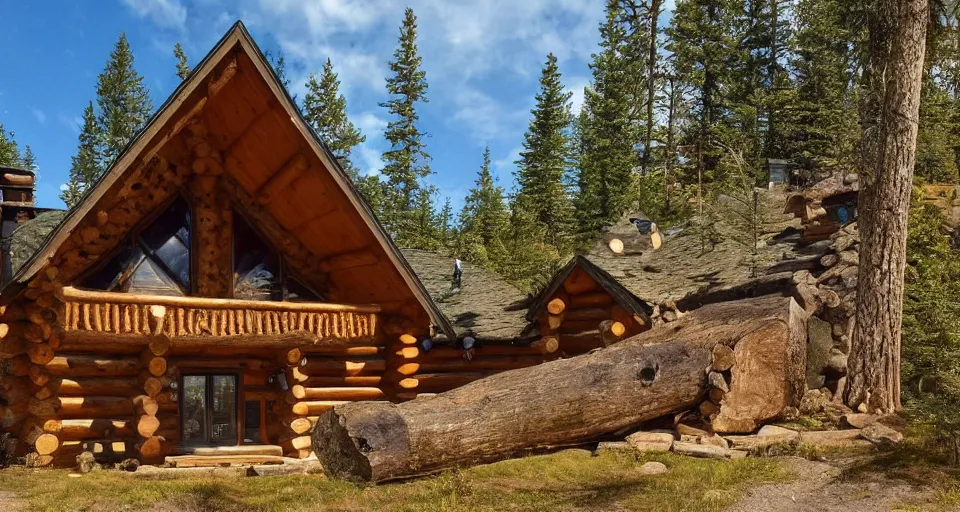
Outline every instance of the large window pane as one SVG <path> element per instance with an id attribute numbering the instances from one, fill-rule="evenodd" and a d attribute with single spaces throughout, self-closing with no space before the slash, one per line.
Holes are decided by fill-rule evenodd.
<path id="1" fill-rule="evenodd" d="M 190 290 L 190 257 L 189 253 L 191 220 L 189 205 L 184 199 L 178 198 L 141 234 L 141 242 L 145 248 L 165 269 L 186 290 Z"/>
<path id="2" fill-rule="evenodd" d="M 204 443 L 207 439 L 206 394 L 206 376 L 183 376 L 182 403 L 182 442 Z"/>
<path id="3" fill-rule="evenodd" d="M 234 256 L 234 297 L 239 299 L 256 300 L 282 300 L 282 290 L 280 278 L 280 261 L 278 256 L 260 237 L 249 225 L 240 214 L 234 214 L 234 240 L 233 244 Z"/>
<path id="4" fill-rule="evenodd" d="M 211 441 L 215 444 L 235 444 L 237 439 L 236 398 L 236 376 L 213 376 L 212 415 L 212 432 Z"/>

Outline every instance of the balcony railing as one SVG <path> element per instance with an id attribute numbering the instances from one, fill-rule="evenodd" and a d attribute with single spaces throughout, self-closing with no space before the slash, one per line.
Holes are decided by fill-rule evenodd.
<path id="1" fill-rule="evenodd" d="M 123 293 L 82 290 L 64 286 L 62 293 L 65 309 L 62 327 L 63 332 L 88 331 L 108 334 L 165 335 L 171 338 L 206 336 L 228 337 L 235 336 L 279 336 L 310 333 L 320 340 L 358 341 L 371 339 L 377 336 L 379 305 L 349 305 L 322 303 L 258 301 L 193 297 L 152 296 Z"/>

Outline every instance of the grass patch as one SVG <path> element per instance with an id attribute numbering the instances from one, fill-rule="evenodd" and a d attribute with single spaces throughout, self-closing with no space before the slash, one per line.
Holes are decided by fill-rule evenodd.
<path id="1" fill-rule="evenodd" d="M 688 458 L 665 453 L 642 455 L 629 451 L 610 451 L 595 457 L 585 450 L 569 450 L 553 454 L 501 462 L 407 482 L 377 486 L 360 486 L 316 476 L 242 478 L 201 476 L 158 479 L 144 479 L 109 470 L 72 478 L 63 470 L 33 470 L 17 468 L 0 471 L 0 488 L 28 501 L 32 509 L 57 511 L 127 509 L 233 511 L 331 510 L 336 511 L 384 510 L 389 511 L 487 511 L 502 510 L 551 511 L 617 509 L 636 511 L 717 511 L 734 502 L 745 487 L 790 479 L 791 475 L 774 460 L 750 459 L 722 461 Z M 666 475 L 642 476 L 637 472 L 642 463 L 653 460 L 665 463 L 671 470 Z"/>

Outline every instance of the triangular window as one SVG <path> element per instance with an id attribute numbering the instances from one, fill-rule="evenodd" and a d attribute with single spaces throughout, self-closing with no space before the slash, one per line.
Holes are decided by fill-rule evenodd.
<path id="1" fill-rule="evenodd" d="M 100 269 L 83 282 L 84 286 L 97 289 L 154 295 L 174 295 L 181 296 L 189 294 L 191 287 L 191 264 L 190 243 L 191 217 L 189 204 L 181 198 L 177 198 L 164 212 L 139 233 L 109 261 Z"/>
<path id="2" fill-rule="evenodd" d="M 234 298 L 249 300 L 317 302 L 323 300 L 308 287 L 290 275 L 282 258 L 251 226 L 238 211 L 234 215 L 233 257 L 234 265 Z"/>
<path id="3" fill-rule="evenodd" d="M 242 215 L 234 214 L 233 252 L 234 256 L 234 298 L 250 300 L 281 300 L 283 296 L 281 282 L 281 266 L 279 257 L 248 224 Z"/>

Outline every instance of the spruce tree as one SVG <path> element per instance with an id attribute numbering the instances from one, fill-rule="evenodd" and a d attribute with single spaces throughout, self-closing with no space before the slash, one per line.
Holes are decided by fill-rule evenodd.
<path id="1" fill-rule="evenodd" d="M 386 79 L 387 90 L 392 98 L 379 105 L 387 109 L 392 118 L 384 134 L 392 147 L 381 156 L 385 164 L 382 173 L 386 180 L 386 195 L 382 219 L 393 233 L 401 246 L 407 245 L 418 224 L 414 210 L 420 196 L 421 180 L 431 173 L 429 163 L 430 157 L 422 140 L 425 135 L 417 125 L 419 117 L 415 109 L 418 103 L 427 101 L 426 93 L 427 89 L 426 74 L 421 68 L 422 60 L 418 53 L 417 42 L 417 19 L 412 9 L 407 8 L 400 31 L 399 44 L 389 64 L 392 75 Z"/>
<path id="2" fill-rule="evenodd" d="M 73 156 L 68 181 L 60 196 L 69 208 L 74 206 L 83 194 L 97 179 L 102 171 L 99 165 L 100 159 L 98 142 L 100 138 L 99 129 L 92 102 L 84 109 L 83 118 L 83 125 L 79 134 L 77 154 Z"/>
<path id="3" fill-rule="evenodd" d="M 799 0 L 795 12 L 796 30 L 793 37 L 790 65 L 795 82 L 795 98 L 781 125 L 786 140 L 785 155 L 805 168 L 812 170 L 824 165 L 852 164 L 859 135 L 856 92 L 850 85 L 856 81 L 850 70 L 850 63 L 853 59 L 850 41 L 855 40 L 843 17 L 843 0 Z"/>
<path id="4" fill-rule="evenodd" d="M 448 196 L 445 200 L 440 212 L 437 217 L 437 234 L 441 247 L 450 247 L 453 233 L 452 225 L 451 225 L 453 214 L 451 201 Z"/>
<path id="5" fill-rule="evenodd" d="M 36 157 L 31 148 L 29 144 L 25 145 L 24 152 L 21 159 L 21 166 L 26 169 L 33 171 L 37 169 Z"/>
<path id="6" fill-rule="evenodd" d="M 18 144 L 15 138 L 15 134 L 11 131 L 6 131 L 2 123 L 0 123 L 0 165 L 19 166 L 22 159 Z"/>
<path id="7" fill-rule="evenodd" d="M 573 226 L 572 206 L 567 189 L 567 173 L 570 167 L 573 148 L 570 139 L 571 118 L 569 100 L 572 95 L 563 88 L 556 58 L 551 52 L 542 70 L 540 81 L 540 90 L 536 96 L 536 105 L 531 112 L 532 118 L 525 134 L 516 176 L 518 187 L 514 208 L 544 227 L 546 241 L 558 247 L 563 253 L 568 249 Z"/>
<path id="8" fill-rule="evenodd" d="M 173 54 L 177 60 L 176 69 L 176 74 L 181 80 L 185 80 L 191 72 L 191 69 L 188 63 L 187 56 L 180 43 L 178 42 L 174 45 Z"/>
<path id="9" fill-rule="evenodd" d="M 497 185 L 490 169 L 491 160 L 489 146 L 483 153 L 483 162 L 474 185 L 468 192 L 459 222 L 460 252 L 464 258 L 485 265 L 502 261 L 504 255 L 504 238 L 507 233 L 509 218 L 503 188 Z"/>
<path id="10" fill-rule="evenodd" d="M 98 119 L 100 139 L 101 168 L 104 169 L 112 163 L 148 120 L 153 110 L 153 105 L 143 78 L 133 69 L 134 57 L 124 32 L 122 33 L 112 52 L 104 70 L 98 77 L 97 91 Z"/>
<path id="11" fill-rule="evenodd" d="M 580 139 L 579 166 L 577 180 L 576 215 L 581 233 L 588 238 L 604 226 L 616 220 L 627 208 L 633 198 L 632 175 L 638 160 L 635 146 L 640 137 L 640 131 L 632 113 L 638 101 L 636 84 L 642 77 L 643 66 L 628 50 L 634 43 L 628 40 L 627 29 L 623 21 L 626 16 L 619 0 L 608 0 L 605 21 L 600 25 L 601 51 L 595 54 L 590 65 L 593 75 L 593 85 L 585 91 L 584 111 L 579 118 L 577 127 Z"/>
<path id="12" fill-rule="evenodd" d="M 356 182 L 358 176 L 358 170 L 350 160 L 352 149 L 367 139 L 347 118 L 345 97 L 339 93 L 340 82 L 328 57 L 319 78 L 312 72 L 306 84 L 307 92 L 304 97 L 302 111 L 307 120 L 350 176 Z"/>

